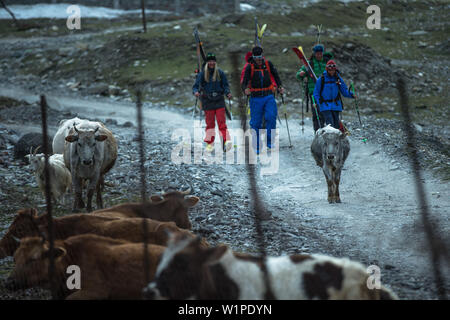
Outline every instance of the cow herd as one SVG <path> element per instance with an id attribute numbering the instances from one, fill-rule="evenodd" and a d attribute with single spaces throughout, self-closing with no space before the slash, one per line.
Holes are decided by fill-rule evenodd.
<path id="1" fill-rule="evenodd" d="M 190 194 L 191 190 L 167 192 L 151 196 L 143 203 L 125 203 L 103 209 L 101 186 L 104 182 L 103 176 L 113 166 L 117 156 L 117 143 L 111 132 L 101 123 L 76 118 L 62 121 L 53 142 L 54 155 L 50 157 L 52 192 L 54 199 L 58 202 L 70 187 L 75 195 L 73 213 L 52 219 L 54 246 L 53 251 L 55 270 L 51 278 L 49 274 L 50 253 L 49 242 L 49 215 L 30 208 L 19 210 L 9 228 L 0 241 L 0 259 L 10 256 L 14 257 L 15 266 L 4 286 L 11 290 L 35 287 L 50 288 L 52 283 L 57 298 L 64 299 L 309 299 L 397 299 L 396 295 L 386 287 L 369 288 L 370 277 L 363 265 L 353 261 L 321 255 L 297 255 L 263 258 L 236 252 L 226 245 L 210 246 L 206 240 L 190 231 L 192 227 L 188 212 L 201 199 Z M 350 150 L 345 138 L 327 127 L 316 134 L 311 150 L 316 161 L 323 169 L 329 186 L 329 202 L 340 202 L 338 189 L 340 170 Z M 43 155 L 33 151 L 29 156 L 38 180 L 42 178 Z M 80 271 L 80 287 L 74 288 L 68 286 L 69 269 L 75 265 Z M 82 198 L 82 189 L 85 183 L 87 179 L 87 213 L 77 213 L 84 205 Z M 92 197 L 97 190 L 97 210 L 92 211 Z M 333 134 L 338 141 L 333 141 Z"/>

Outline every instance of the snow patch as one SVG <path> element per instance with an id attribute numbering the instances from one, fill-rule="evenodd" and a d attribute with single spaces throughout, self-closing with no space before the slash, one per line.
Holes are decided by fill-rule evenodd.
<path id="1" fill-rule="evenodd" d="M 241 3 L 240 6 L 240 10 L 244 12 L 249 11 L 255 10 L 255 7 L 249 4 L 243 3 Z"/>
<path id="2" fill-rule="evenodd" d="M 51 18 L 60 19 L 67 19 L 70 15 L 66 11 L 70 4 L 37 4 L 35 5 L 11 5 L 7 7 L 13 12 L 17 19 Z M 111 19 L 127 14 L 139 14 L 142 10 L 124 10 L 101 7 L 78 5 L 81 12 L 81 18 L 98 18 Z M 4 10 L 0 10 L 0 19 L 12 19 L 8 12 Z M 146 13 L 164 14 L 168 14 L 171 12 L 158 10 L 146 10 Z"/>

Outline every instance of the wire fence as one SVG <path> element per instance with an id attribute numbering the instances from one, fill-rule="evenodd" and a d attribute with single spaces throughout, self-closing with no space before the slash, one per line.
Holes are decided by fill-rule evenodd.
<path id="1" fill-rule="evenodd" d="M 430 265 L 432 266 L 435 285 L 438 298 L 443 300 L 447 299 L 445 280 L 440 266 L 448 257 L 448 249 L 444 240 L 439 235 L 431 221 L 428 201 L 423 184 L 423 176 L 419 159 L 420 155 L 417 151 L 415 133 L 412 127 L 408 101 L 408 97 L 404 80 L 400 77 L 397 83 L 405 133 L 407 138 L 407 149 L 416 184 L 416 196 L 419 201 L 419 209 L 427 244 L 430 249 Z M 246 153 L 245 169 L 247 173 L 248 181 L 250 188 L 251 203 L 256 232 L 256 241 L 262 262 L 262 267 L 266 288 L 265 298 L 270 300 L 274 298 L 269 279 L 266 262 L 267 255 L 266 246 L 262 224 L 262 220 L 271 215 L 265 208 L 265 204 L 258 190 L 256 165 L 250 163 L 249 159 L 250 145 L 248 138 L 244 141 Z M 48 272 L 52 296 L 53 300 L 58 298 L 58 285 L 55 274 L 54 241 L 55 237 L 52 213 L 52 199 L 50 190 L 49 155 L 47 119 L 47 106 L 46 99 L 43 94 L 40 99 L 42 120 L 43 150 L 45 157 L 45 188 L 46 206 L 48 218 L 48 225 L 49 261 Z M 145 142 L 142 109 L 142 91 L 138 89 L 136 94 L 137 128 L 137 133 L 139 145 L 141 196 L 141 200 L 144 204 L 148 200 L 145 161 Z M 239 81 L 239 68 L 238 57 L 239 53 L 231 52 L 229 57 L 232 67 L 232 85 L 237 97 L 242 130 L 247 131 L 246 98 L 243 96 Z M 143 241 L 144 249 L 143 261 L 145 282 L 150 282 L 148 249 L 147 224 L 147 219 L 143 219 L 142 225 L 144 237 Z"/>
<path id="2" fill-rule="evenodd" d="M 407 142 L 406 140 L 407 153 L 410 159 L 410 163 L 412 168 L 415 181 L 417 199 L 419 200 L 419 209 L 428 247 L 430 248 L 430 262 L 433 268 L 435 285 L 439 299 L 446 300 L 447 298 L 444 280 L 440 267 L 440 262 L 444 260 L 448 251 L 444 242 L 435 231 L 430 219 L 430 215 L 428 201 L 422 180 L 423 175 L 421 170 L 420 161 L 420 155 L 417 150 L 417 145 L 414 131 L 411 124 L 412 120 L 410 115 L 407 91 L 404 80 L 401 76 L 397 82 L 397 87 L 399 94 L 400 105 L 403 118 L 403 128 L 406 134 Z"/>

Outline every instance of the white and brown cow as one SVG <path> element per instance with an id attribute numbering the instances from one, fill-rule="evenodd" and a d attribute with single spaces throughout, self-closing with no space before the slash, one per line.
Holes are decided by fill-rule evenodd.
<path id="1" fill-rule="evenodd" d="M 311 152 L 316 162 L 317 166 L 321 167 L 325 176 L 328 187 L 328 203 L 339 203 L 341 202 L 339 190 L 341 171 L 345 161 L 350 151 L 350 144 L 347 136 L 340 131 L 329 125 L 318 130 L 317 131 L 311 145 Z"/>
<path id="2" fill-rule="evenodd" d="M 368 290 L 367 281 L 369 276 L 362 264 L 343 258 L 337 258 L 321 255 L 293 255 L 267 258 L 266 264 L 270 286 L 270 291 L 266 288 L 262 266 L 263 259 L 245 254 L 235 253 L 228 247 L 224 245 L 212 248 L 200 247 L 200 240 L 174 235 L 164 253 L 156 271 L 155 278 L 144 290 L 144 294 L 147 298 L 158 299 L 228 299 L 237 300 L 280 299 L 284 300 L 293 299 L 299 300 L 308 299 L 332 299 L 336 300 L 353 299 L 366 299 L 370 300 L 385 299 L 397 299 L 396 295 L 386 288 Z"/>

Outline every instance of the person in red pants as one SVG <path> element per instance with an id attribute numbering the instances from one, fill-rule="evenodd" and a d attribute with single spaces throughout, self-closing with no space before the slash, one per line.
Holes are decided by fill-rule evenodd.
<path id="1" fill-rule="evenodd" d="M 215 148 L 213 146 L 215 138 L 215 125 L 216 119 L 222 140 L 223 150 L 228 152 L 231 148 L 232 144 L 227 128 L 225 116 L 225 95 L 229 100 L 232 97 L 227 79 L 224 72 L 218 68 L 215 54 L 211 53 L 207 53 L 205 68 L 198 74 L 194 85 L 193 86 L 193 94 L 201 99 L 201 108 L 205 111 L 206 131 L 206 136 L 204 140 L 207 145 L 206 150 L 210 152 Z"/>

